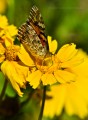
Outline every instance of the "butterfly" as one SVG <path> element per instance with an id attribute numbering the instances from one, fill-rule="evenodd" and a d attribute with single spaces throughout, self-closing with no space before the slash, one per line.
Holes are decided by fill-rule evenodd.
<path id="1" fill-rule="evenodd" d="M 20 40 L 26 50 L 30 55 L 33 59 L 33 60 L 37 60 L 37 59 L 41 60 L 44 59 L 44 58 L 48 52 L 48 44 L 46 36 L 44 30 L 45 32 L 45 27 L 41 14 L 39 10 L 36 6 L 33 6 L 30 11 L 30 13 L 29 17 L 25 23 L 19 28 L 17 37 L 18 39 L 19 40 Z"/>

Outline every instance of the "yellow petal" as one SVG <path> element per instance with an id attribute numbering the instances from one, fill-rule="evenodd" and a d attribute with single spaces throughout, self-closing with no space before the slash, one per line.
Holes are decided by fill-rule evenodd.
<path id="1" fill-rule="evenodd" d="M 14 70 L 14 74 L 13 77 L 14 77 L 14 79 L 16 79 L 15 81 L 19 84 L 20 86 L 23 87 L 25 82 L 26 82 L 26 77 L 28 76 L 28 71 L 29 71 L 29 68 L 24 66 L 19 65 L 17 62 L 13 61 L 11 62 L 12 69 Z M 17 78 L 17 79 L 16 78 Z"/>
<path id="2" fill-rule="evenodd" d="M 43 85 L 51 85 L 57 82 L 56 81 L 56 80 L 53 74 L 51 74 L 45 73 L 47 74 L 43 74 L 41 79 L 43 83 Z"/>
<path id="3" fill-rule="evenodd" d="M 65 103 L 65 107 L 66 111 L 69 115 L 73 115 L 74 114 L 78 115 L 82 118 L 84 118 L 87 114 L 88 110 L 87 109 L 87 105 L 86 107 L 87 104 L 82 95 L 80 91 L 79 92 L 76 84 L 71 84 L 68 86 L 67 84 L 67 95 Z"/>
<path id="4" fill-rule="evenodd" d="M 56 85 L 52 86 L 50 91 L 47 91 L 47 95 L 52 98 L 48 99 L 46 99 L 44 109 L 44 115 L 47 116 L 51 117 L 51 118 L 55 116 L 56 115 L 60 115 L 63 109 L 65 99 L 65 95 L 66 91 L 65 87 L 63 87 L 60 85 Z"/>
<path id="5" fill-rule="evenodd" d="M 63 109 L 64 107 L 64 109 L 68 115 L 74 115 L 74 114 L 82 118 L 83 118 L 88 115 L 87 100 L 86 102 L 87 98 L 86 100 L 81 93 L 80 89 L 81 90 L 80 88 L 79 90 L 79 85 L 76 84 L 76 82 L 69 84 L 61 84 L 55 85 L 51 87 L 51 91 L 48 91 L 47 94 L 50 98 L 51 99 L 46 99 L 44 109 L 44 115 L 47 116 L 52 117 L 56 115 L 60 115 Z M 84 87 L 82 83 L 83 88 L 81 89 L 85 89 L 85 85 Z M 87 96 L 88 97 L 86 93 L 85 96 Z"/>
<path id="6" fill-rule="evenodd" d="M 71 59 L 76 55 L 77 51 L 76 47 L 75 49 L 76 45 L 72 43 L 73 44 L 67 44 L 62 47 L 61 48 L 58 52 L 57 54 L 57 58 L 62 62 L 63 62 L 67 61 Z"/>
<path id="7" fill-rule="evenodd" d="M 0 55 L 0 63 L 4 61 L 5 57 L 3 54 L 1 57 Z"/>
<path id="8" fill-rule="evenodd" d="M 19 75 L 16 70 L 17 70 L 15 67 L 14 63 L 7 61 L 6 61 L 1 65 L 1 69 L 4 74 L 12 81 L 14 81 L 18 83 L 19 83 L 20 86 L 23 86 L 23 80 L 22 82 L 19 78 Z M 6 66 L 6 67 L 5 68 L 5 66 Z"/>
<path id="9" fill-rule="evenodd" d="M 75 79 L 76 76 L 70 72 L 63 70 L 58 70 L 54 72 L 54 74 L 58 82 L 63 83 L 68 83 L 73 81 L 74 83 Z"/>
<path id="10" fill-rule="evenodd" d="M 19 58 L 25 65 L 30 66 L 34 66 L 34 62 L 33 61 L 29 55 L 24 48 L 22 44 L 21 47 L 19 54 L 18 52 L 18 56 Z"/>
<path id="11" fill-rule="evenodd" d="M 48 40 L 49 50 L 53 55 L 56 51 L 57 47 L 57 41 L 55 40 L 51 41 L 51 37 L 49 35 L 48 38 L 47 37 Z"/>
<path id="12" fill-rule="evenodd" d="M 0 63 L 4 61 L 5 57 L 4 52 L 5 54 L 5 49 L 1 43 L 0 44 Z"/>
<path id="13" fill-rule="evenodd" d="M 10 81 L 13 87 L 18 93 L 20 96 L 21 94 L 20 87 L 23 88 L 25 88 L 26 79 L 27 75 L 29 69 L 26 67 L 20 65 L 16 62 L 12 61 L 4 61 L 2 65 L 1 64 L 1 69 L 5 76 L 7 76 L 7 77 Z"/>
<path id="14" fill-rule="evenodd" d="M 13 43 L 14 39 L 8 34 L 5 34 L 2 38 L 5 42 L 5 46 L 8 47 L 14 44 Z"/>
<path id="15" fill-rule="evenodd" d="M 27 81 L 29 81 L 31 86 L 35 89 L 37 88 L 40 83 L 40 81 L 42 73 L 38 70 L 37 71 L 30 73 L 29 74 L 27 78 Z"/>
<path id="16" fill-rule="evenodd" d="M 79 51 L 80 57 L 81 55 L 84 59 L 84 61 L 80 64 L 79 65 L 74 67 L 75 68 L 72 68 L 74 72 L 75 73 L 80 76 L 81 75 L 82 76 L 86 76 L 88 79 L 88 56 L 84 51 L 80 50 Z"/>
<path id="17" fill-rule="evenodd" d="M 18 29 L 17 31 L 17 27 L 13 25 L 8 25 L 10 26 L 7 26 L 5 30 L 6 30 L 6 34 L 8 34 L 12 37 L 16 35 L 17 35 Z"/>
<path id="18" fill-rule="evenodd" d="M 77 54 L 71 59 L 65 62 L 61 63 L 61 67 L 64 68 L 68 68 L 68 67 L 72 68 L 79 65 L 80 63 L 81 65 L 83 61 L 84 63 L 84 59 L 82 55 L 78 53 L 79 54 Z"/>
<path id="19" fill-rule="evenodd" d="M 18 84 L 12 80 L 10 80 L 11 84 L 13 87 L 17 92 L 20 97 L 24 96 L 23 95 L 23 91 L 22 93 Z"/>
<path id="20" fill-rule="evenodd" d="M 2 37 L 5 33 L 4 29 L 0 28 L 1 29 L 0 32 L 0 38 L 1 36 L 0 40 Z"/>
<path id="21" fill-rule="evenodd" d="M 7 16 L 1 15 L 0 16 L 0 28 L 4 28 L 8 25 L 8 21 L 6 17 Z"/>
<path id="22" fill-rule="evenodd" d="M 5 53 L 5 49 L 1 43 L 0 44 L 0 55 L 3 55 Z"/>

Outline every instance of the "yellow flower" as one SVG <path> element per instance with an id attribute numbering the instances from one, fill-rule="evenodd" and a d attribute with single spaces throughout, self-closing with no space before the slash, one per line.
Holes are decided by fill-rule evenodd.
<path id="1" fill-rule="evenodd" d="M 12 45 L 5 48 L 4 48 L 2 44 L 0 42 L 0 63 L 2 63 L 1 66 L 1 70 L 7 78 L 11 83 L 13 87 L 17 92 L 19 95 L 20 96 L 24 95 L 23 94 L 20 89 L 21 88 L 26 88 L 25 83 L 26 85 L 26 79 L 28 72 L 29 69 L 27 67 L 19 65 L 18 62 L 20 61 L 17 61 L 17 53 L 19 52 L 20 48 L 20 47 L 16 45 Z"/>
<path id="2" fill-rule="evenodd" d="M 15 35 L 17 35 L 18 30 L 17 29 L 14 25 L 10 25 L 9 26 L 8 21 L 6 17 L 7 16 L 0 15 L 0 42 L 3 42 L 1 43 L 6 42 L 5 44 L 8 46 L 8 45 L 13 44 L 14 39 Z"/>
<path id="3" fill-rule="evenodd" d="M 21 88 L 26 88 L 25 83 L 26 85 L 26 76 L 27 78 L 29 68 L 24 66 L 18 63 L 21 62 L 18 58 L 18 54 L 20 51 L 20 46 L 16 45 L 14 45 L 14 38 L 17 33 L 17 28 L 13 25 L 9 25 L 8 22 L 7 18 L 4 16 L 0 16 L 0 56 L 1 70 L 9 81 L 10 81 L 13 87 L 17 92 L 20 95 L 18 96 L 22 96 L 23 94 L 20 89 Z"/>
<path id="4" fill-rule="evenodd" d="M 73 81 L 74 83 L 76 76 L 76 75 L 73 70 L 73 68 L 77 66 L 81 63 L 83 62 L 83 56 L 80 54 L 78 49 L 76 49 L 76 45 L 72 43 L 73 44 L 67 44 L 62 47 L 57 53 L 55 57 L 56 60 L 58 64 L 58 68 L 60 68 L 55 72 L 55 76 L 58 82 L 63 83 Z"/>
<path id="5" fill-rule="evenodd" d="M 28 57 L 27 55 L 24 61 L 23 62 L 21 57 L 20 56 L 21 61 L 25 64 L 30 67 L 30 69 L 29 74 L 27 78 L 27 81 L 29 81 L 31 86 L 33 86 L 33 88 L 37 88 L 40 83 L 42 82 L 44 86 L 45 85 L 51 85 L 57 82 L 62 83 L 66 83 L 71 81 L 75 81 L 76 74 L 72 71 L 72 68 L 78 65 L 82 62 L 83 58 L 82 60 L 81 54 L 80 56 L 77 49 L 76 50 L 76 45 L 72 43 L 73 44 L 67 44 L 62 47 L 57 53 L 58 54 L 54 54 L 56 50 L 57 46 L 57 44 L 56 40 L 52 41 L 51 42 L 51 38 L 49 35 L 48 40 L 49 46 L 49 50 L 52 54 L 52 55 L 48 57 L 44 57 L 46 58 L 42 61 L 42 64 L 41 64 L 36 60 L 35 64 L 34 62 L 33 64 L 33 60 L 30 60 L 28 64 L 28 58 L 32 59 L 31 58 L 28 54 Z"/>
<path id="6" fill-rule="evenodd" d="M 67 83 L 54 85 L 51 87 L 51 91 L 49 91 L 48 90 L 47 95 L 50 99 L 46 99 L 44 110 L 44 115 L 47 116 L 53 117 L 55 115 L 60 115 L 63 109 L 64 108 L 67 114 L 70 115 L 77 115 L 82 118 L 86 117 L 88 114 L 88 106 L 87 108 L 88 102 L 88 95 L 86 93 L 88 90 L 88 72 L 87 74 L 88 70 L 88 57 L 83 51 L 79 50 L 79 54 L 81 54 L 84 58 L 84 62 L 77 66 L 73 68 L 74 74 L 75 72 L 77 76 L 75 82 L 71 82 L 70 84 Z"/>

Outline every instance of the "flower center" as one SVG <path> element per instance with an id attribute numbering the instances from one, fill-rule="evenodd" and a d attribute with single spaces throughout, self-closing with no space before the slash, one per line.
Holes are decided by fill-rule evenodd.
<path id="1" fill-rule="evenodd" d="M 46 58 L 42 61 L 42 65 L 38 65 L 40 64 L 36 63 L 37 68 L 42 72 L 45 73 L 47 72 L 48 73 L 52 73 L 58 68 L 58 64 L 55 62 L 53 58 L 55 57 L 53 56 L 51 57 Z"/>
<path id="2" fill-rule="evenodd" d="M 5 56 L 7 60 L 12 61 L 17 59 L 17 52 L 19 51 L 19 47 L 14 45 L 12 46 L 7 47 L 5 52 Z"/>

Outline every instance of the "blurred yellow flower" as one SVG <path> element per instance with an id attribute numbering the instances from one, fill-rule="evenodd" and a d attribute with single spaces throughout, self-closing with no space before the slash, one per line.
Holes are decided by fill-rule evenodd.
<path id="1" fill-rule="evenodd" d="M 75 67 L 73 67 L 73 70 L 77 77 L 75 78 L 75 82 L 71 82 L 69 85 L 68 83 L 62 84 L 53 85 L 51 88 L 51 91 L 48 91 L 47 94 L 48 95 L 50 99 L 46 99 L 44 111 L 44 115 L 47 116 L 53 117 L 55 115 L 60 115 L 63 109 L 64 108 L 67 114 L 70 115 L 77 115 L 82 118 L 83 118 L 88 115 L 88 106 L 87 108 L 88 102 L 88 95 L 86 93 L 88 90 L 88 72 L 87 74 L 88 70 L 88 57 L 83 51 L 79 50 L 79 54 L 81 54 L 84 58 L 84 62 L 79 65 Z"/>
<path id="2" fill-rule="evenodd" d="M 8 21 L 6 17 L 7 16 L 1 15 L 0 16 L 0 42 L 3 42 L 1 43 L 5 42 L 4 43 L 7 42 L 6 44 L 8 47 L 9 44 L 13 44 L 14 39 L 15 35 L 17 35 L 18 30 L 17 29 L 14 25 L 9 25 Z M 7 43 L 8 43 L 8 44 L 7 45 Z"/>
<path id="3" fill-rule="evenodd" d="M 5 12 L 7 5 L 7 0 L 0 0 L 0 14 Z"/>
<path id="4" fill-rule="evenodd" d="M 23 94 L 20 89 L 21 88 L 26 88 L 25 83 L 26 85 L 26 76 L 27 78 L 29 68 L 19 64 L 18 54 L 20 50 L 20 46 L 16 45 L 14 45 L 14 38 L 17 33 L 17 28 L 13 25 L 9 25 L 7 21 L 7 18 L 4 16 L 0 16 L 0 21 L 1 22 L 0 25 L 0 56 L 1 70 L 7 78 L 11 83 L 14 89 L 16 90 L 19 95 L 20 96 L 24 95 Z M 3 20 L 2 22 L 1 20 Z"/>
<path id="5" fill-rule="evenodd" d="M 76 74 L 74 74 L 73 70 L 72 72 L 72 67 L 79 65 L 83 60 L 81 55 L 79 54 L 77 48 L 76 50 L 76 45 L 72 43 L 73 44 L 67 44 L 62 47 L 57 53 L 58 54 L 54 54 L 55 52 L 57 48 L 57 44 L 56 40 L 52 41 L 51 42 L 51 37 L 49 36 L 48 35 L 49 50 L 52 54 L 53 53 L 51 56 L 47 57 L 46 56 L 40 65 L 40 63 L 36 61 L 35 64 L 29 55 L 25 57 L 27 58 L 25 59 L 26 58 L 22 59 L 20 56 L 20 54 L 23 52 L 20 52 L 18 56 L 19 56 L 22 62 L 28 66 L 29 66 L 31 71 L 29 71 L 29 74 L 27 78 L 27 81 L 29 81 L 31 86 L 33 86 L 34 89 L 38 87 L 38 86 L 42 81 L 43 85 L 51 85 L 57 82 L 62 83 L 66 83 L 71 81 L 75 81 Z M 30 58 L 29 62 L 28 64 L 28 60 Z M 26 52 L 24 48 L 25 54 Z"/>

